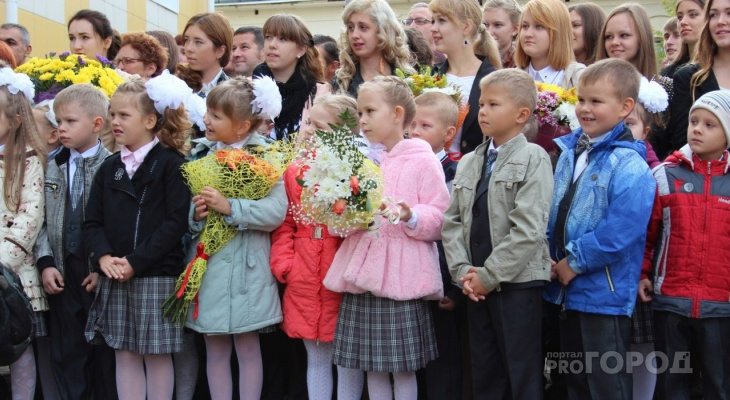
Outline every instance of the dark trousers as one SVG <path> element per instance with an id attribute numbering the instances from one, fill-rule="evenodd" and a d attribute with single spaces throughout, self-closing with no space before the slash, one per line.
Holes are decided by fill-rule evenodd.
<path id="1" fill-rule="evenodd" d="M 48 296 L 49 306 L 49 332 L 51 347 L 51 362 L 53 374 L 61 397 L 65 400 L 116 399 L 115 363 L 114 352 L 107 345 L 93 346 L 87 343 L 84 334 L 89 310 L 95 294 L 87 292 L 81 284 L 88 274 L 87 264 L 71 254 L 65 260 L 64 289 L 60 294 Z"/>
<path id="2" fill-rule="evenodd" d="M 625 362 L 629 360 L 627 352 L 630 344 L 630 317 L 586 313 L 568 310 L 560 324 L 561 351 L 566 355 L 576 354 L 576 358 L 566 360 L 573 365 L 567 371 L 567 382 L 568 400 L 597 400 L 601 399 L 630 400 L 633 394 L 633 382 Z M 618 369 L 618 363 L 622 364 L 622 368 Z"/>
<path id="3" fill-rule="evenodd" d="M 490 293 L 485 300 L 477 302 L 467 300 L 467 311 L 472 378 L 472 399 L 543 399 L 542 379 L 543 361 L 541 347 L 541 298 L 543 286 L 531 288 L 517 289 Z"/>
<path id="4" fill-rule="evenodd" d="M 449 311 L 439 309 L 437 301 L 429 301 L 432 311 L 435 335 L 438 352 L 438 358 L 429 362 L 421 377 L 425 380 L 425 398 L 432 399 L 462 399 L 462 370 L 459 328 L 458 318 L 464 316 L 462 310 L 456 309 Z"/>
<path id="5" fill-rule="evenodd" d="M 667 355 L 666 369 L 658 358 L 657 367 L 660 373 L 657 378 L 656 396 L 660 399 L 690 399 L 691 384 L 690 357 L 693 365 L 697 365 L 701 371 L 704 400 L 730 400 L 730 318 L 711 318 L 695 319 L 664 311 L 655 311 L 655 349 L 658 353 Z"/>
<path id="6" fill-rule="evenodd" d="M 261 334 L 259 337 L 263 363 L 263 371 L 264 375 L 261 399 L 266 400 L 294 400 L 307 399 L 308 395 L 306 378 L 307 362 L 306 350 L 301 339 L 291 339 L 277 327 L 277 332 Z"/>

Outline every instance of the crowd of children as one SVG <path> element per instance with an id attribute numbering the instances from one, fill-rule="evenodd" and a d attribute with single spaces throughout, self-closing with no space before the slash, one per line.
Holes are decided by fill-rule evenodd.
<path id="1" fill-rule="evenodd" d="M 211 399 L 259 399 L 266 390 L 266 337 L 276 330 L 305 344 L 307 396 L 312 399 L 395 399 L 543 399 L 689 399 L 692 373 L 679 365 L 697 367 L 705 399 L 730 398 L 730 272 L 727 234 L 730 223 L 730 98 L 728 65 L 730 0 L 703 1 L 707 23 L 673 55 L 694 52 L 696 64 L 667 63 L 678 73 L 660 76 L 649 17 L 641 5 L 627 2 L 607 15 L 589 6 L 568 9 L 558 0 L 530 0 L 522 10 L 511 1 L 489 0 L 485 6 L 485 25 L 475 23 L 480 14 L 476 1 L 432 0 L 434 44 L 448 59 L 435 71 L 462 89 L 461 104 L 445 93 L 428 91 L 416 97 L 406 81 L 387 72 L 404 62 L 400 39 L 362 53 L 377 40 L 370 29 L 398 30 L 384 0 L 354 0 L 344 11 L 343 68 L 335 75 L 341 94 L 325 94 L 329 86 L 304 78 L 320 74 L 315 47 L 283 32 L 293 27 L 311 37 L 299 19 L 281 14 L 263 27 L 272 48 L 295 49 L 283 67 L 272 60 L 256 68 L 263 76 L 219 79 L 205 88 L 205 136 L 195 139 L 183 99 L 194 91 L 171 73 L 123 82 L 110 99 L 91 84 L 73 84 L 52 100 L 31 107 L 32 87 L 27 76 L 0 68 L 0 232 L 0 263 L 18 275 L 31 307 L 36 347 L 27 347 L 10 366 L 13 399 L 32 399 L 38 373 L 42 385 L 52 381 L 61 399 L 192 399 L 199 360 L 203 360 Z M 227 195 L 220 186 L 191 190 L 184 167 L 215 153 L 276 151 L 274 141 L 257 132 L 273 127 L 276 139 L 295 140 L 305 152 L 316 134 L 347 122 L 347 114 L 358 117 L 350 139 L 366 143 L 383 176 L 383 199 L 371 225 L 342 234 L 296 217 L 304 196 L 300 178 L 304 157 L 294 159 L 264 197 L 253 199 Z M 535 81 L 577 90 L 576 130 L 541 143 L 552 131 L 534 132 L 539 96 Z M 198 258 L 208 267 L 180 324 L 172 320 L 169 299 L 181 297 Z M 301 80 L 305 110 L 274 89 L 295 74 Z M 214 215 L 233 233 L 211 252 L 206 231 Z M 697 0 L 677 1 L 678 26 L 698 17 Z M 108 129 L 121 151 L 111 154 L 99 138 Z M 575 35 L 590 31 L 598 37 L 580 39 L 580 64 Z M 347 42 L 352 36 L 366 37 L 359 47 Z M 185 30 L 201 31 L 193 20 Z"/>

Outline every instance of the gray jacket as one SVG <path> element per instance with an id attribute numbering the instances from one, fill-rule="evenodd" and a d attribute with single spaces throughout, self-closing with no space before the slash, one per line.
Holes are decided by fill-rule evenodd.
<path id="1" fill-rule="evenodd" d="M 500 290 L 500 283 L 520 283 L 541 280 L 548 281 L 550 277 L 550 262 L 546 235 L 553 190 L 553 180 L 551 164 L 547 153 L 537 145 L 528 143 L 525 136 L 521 134 L 500 147 L 488 186 L 488 216 L 493 250 L 484 264 L 477 266 L 477 276 L 488 291 Z M 445 213 L 442 231 L 442 242 L 452 278 L 457 283 L 473 265 L 470 249 L 472 217 L 472 209 L 484 162 L 484 155 L 489 146 L 488 140 L 460 160 L 454 180 L 450 205 Z"/>
<path id="2" fill-rule="evenodd" d="M 64 246 L 63 237 L 65 226 L 64 220 L 68 195 L 68 163 L 70 156 L 70 149 L 63 149 L 52 159 L 48 161 L 45 177 L 44 188 L 46 217 L 34 249 L 38 267 L 41 271 L 49 267 L 55 267 L 64 276 Z M 83 168 L 84 176 L 83 211 L 84 215 L 95 174 L 105 159 L 112 154 L 102 145 L 96 155 L 84 159 L 80 167 Z"/>

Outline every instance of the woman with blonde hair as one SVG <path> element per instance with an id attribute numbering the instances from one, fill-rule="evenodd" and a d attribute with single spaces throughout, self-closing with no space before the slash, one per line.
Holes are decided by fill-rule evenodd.
<path id="1" fill-rule="evenodd" d="M 515 67 L 514 58 L 515 47 L 514 42 L 517 36 L 520 18 L 522 11 L 521 7 L 516 0 L 489 0 L 484 3 L 483 10 L 483 17 L 482 22 L 488 31 L 497 42 L 503 67 L 508 68 Z"/>
<path id="2" fill-rule="evenodd" d="M 447 55 L 447 60 L 437 68 L 437 74 L 446 76 L 447 80 L 462 89 L 462 105 L 468 104 L 469 108 L 463 123 L 447 151 L 453 154 L 465 154 L 472 151 L 483 142 L 483 136 L 477 120 L 480 94 L 479 81 L 485 76 L 502 66 L 497 43 L 482 23 L 482 11 L 476 0 L 433 0 L 428 4 L 433 16 L 432 33 L 436 50 Z"/>
<path id="3" fill-rule="evenodd" d="M 657 76 L 657 62 L 653 39 L 653 30 L 647 13 L 643 6 L 637 3 L 625 3 L 613 9 L 607 18 L 599 37 L 596 61 L 608 58 L 621 58 L 631 63 L 645 77 L 650 80 Z"/>
<path id="4" fill-rule="evenodd" d="M 586 65 L 575 62 L 572 46 L 572 31 L 569 12 L 566 6 L 559 0 L 531 0 L 524 6 L 515 57 L 517 66 L 528 72 L 536 81 L 551 84 L 555 84 L 564 88 L 571 88 L 577 86 L 579 77 Z"/>
<path id="5" fill-rule="evenodd" d="M 338 42 L 340 49 L 340 67 L 336 72 L 332 84 L 336 92 L 341 92 L 356 96 L 358 88 L 361 84 L 381 75 L 394 75 L 397 68 L 409 74 L 414 73 L 411 63 L 411 56 L 403 26 L 399 23 L 393 10 L 385 0 L 353 0 L 345 8 L 342 15 L 342 20 L 345 25 L 342 29 Z"/>

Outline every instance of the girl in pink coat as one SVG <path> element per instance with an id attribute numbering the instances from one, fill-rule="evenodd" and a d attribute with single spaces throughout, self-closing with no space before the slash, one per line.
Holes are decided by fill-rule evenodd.
<path id="1" fill-rule="evenodd" d="M 437 357 L 431 313 L 425 299 L 441 299 L 443 291 L 435 240 L 440 239 L 444 212 L 449 202 L 449 194 L 445 184 L 443 169 L 427 143 L 419 139 L 404 140 L 404 130 L 411 122 L 416 111 L 411 91 L 403 79 L 391 76 L 379 76 L 359 88 L 357 107 L 361 132 L 369 142 L 383 144 L 386 149 L 381 165 L 384 178 L 384 194 L 390 209 L 396 209 L 400 222 L 393 224 L 379 215 L 379 228 L 374 231 L 357 231 L 346 238 L 335 256 L 324 283 L 328 289 L 344 293 L 340 308 L 334 340 L 334 363 L 340 367 L 367 371 L 370 398 L 390 399 L 395 388 L 395 399 L 414 399 L 418 396 L 415 371 Z M 394 389 L 389 381 L 393 372 Z M 394 208 L 392 201 L 398 201 Z"/>
<path id="2" fill-rule="evenodd" d="M 286 285 L 283 297 L 283 321 L 280 328 L 291 338 L 302 338 L 307 352 L 307 381 L 309 400 L 328 400 L 332 398 L 333 385 L 332 366 L 332 344 L 342 295 L 324 288 L 322 282 L 343 239 L 329 234 L 326 226 L 306 224 L 295 219 L 296 211 L 301 204 L 302 187 L 296 181 L 301 165 L 301 160 L 297 160 L 285 171 L 284 180 L 289 206 L 285 221 L 272 235 L 271 267 L 273 274 L 279 282 Z M 347 110 L 352 115 L 357 115 L 355 100 L 349 96 L 339 95 L 324 95 L 318 97 L 303 119 L 298 140 L 304 144 L 318 130 L 331 131 L 330 124 L 345 123 L 337 117 Z M 340 369 L 338 373 L 338 399 L 359 399 L 364 380 L 362 371 Z"/>

